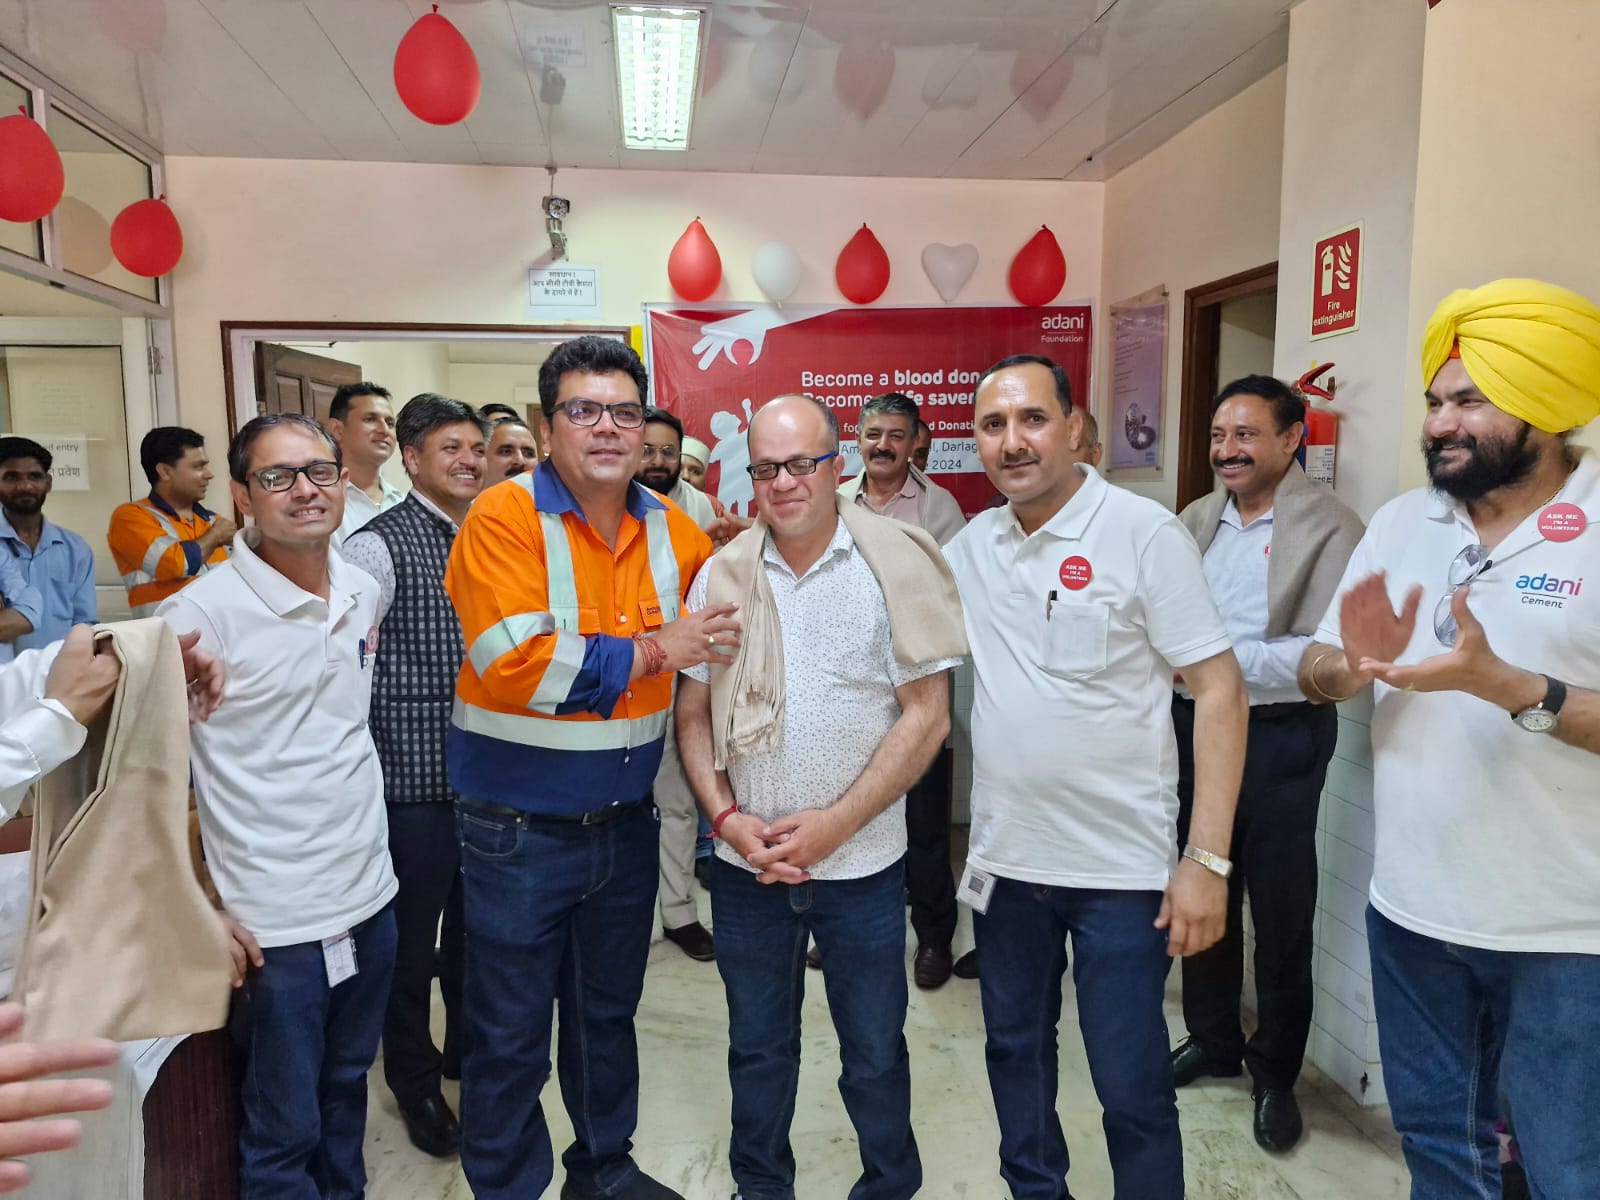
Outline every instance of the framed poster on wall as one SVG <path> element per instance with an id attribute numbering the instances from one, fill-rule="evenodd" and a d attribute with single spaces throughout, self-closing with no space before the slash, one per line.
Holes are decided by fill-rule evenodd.
<path id="1" fill-rule="evenodd" d="M 1112 366 L 1109 418 L 1100 438 L 1107 448 L 1107 470 L 1161 469 L 1166 357 L 1168 295 L 1164 286 L 1111 305 Z"/>

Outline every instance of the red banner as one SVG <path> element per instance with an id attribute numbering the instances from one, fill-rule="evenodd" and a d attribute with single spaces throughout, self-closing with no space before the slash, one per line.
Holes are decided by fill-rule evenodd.
<path id="1" fill-rule="evenodd" d="M 982 372 L 1004 356 L 1021 353 L 1042 354 L 1065 368 L 1076 404 L 1088 402 L 1093 314 L 1088 304 L 1039 308 L 1014 306 L 898 308 L 887 307 L 759 306 L 647 307 L 646 337 L 653 402 L 680 417 L 689 433 L 712 446 L 706 489 L 735 511 L 748 515 L 753 501 L 746 433 L 751 413 L 773 396 L 804 391 L 827 403 L 840 423 L 847 479 L 861 471 L 856 438 L 860 407 L 874 395 L 897 390 L 915 399 L 934 437 L 928 467 L 970 515 L 986 507 L 995 495 L 978 462 L 973 431 L 973 390 Z"/>

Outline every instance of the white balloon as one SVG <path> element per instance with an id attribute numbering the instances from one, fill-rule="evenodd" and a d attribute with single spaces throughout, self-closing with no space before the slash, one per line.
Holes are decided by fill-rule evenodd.
<path id="1" fill-rule="evenodd" d="M 921 258 L 925 272 L 945 301 L 953 301 L 975 271 L 979 258 L 979 251 L 975 245 L 967 244 L 952 246 L 939 243 L 933 243 L 924 247 Z"/>
<path id="2" fill-rule="evenodd" d="M 783 241 L 771 241 L 759 246 L 752 258 L 752 273 L 759 288 L 770 301 L 780 304 L 794 294 L 798 287 L 802 268 L 798 254 L 793 247 Z"/>

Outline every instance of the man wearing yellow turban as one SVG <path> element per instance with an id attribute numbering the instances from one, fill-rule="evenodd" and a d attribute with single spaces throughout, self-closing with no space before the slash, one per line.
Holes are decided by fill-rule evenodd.
<path id="1" fill-rule="evenodd" d="M 1301 687 L 1315 703 L 1343 700 L 1374 686 L 1372 795 L 1377 835 L 1367 925 L 1385 1084 L 1418 1199 L 1501 1194 L 1494 1124 L 1502 1095 L 1514 1115 L 1530 1189 L 1536 1197 L 1600 1197 L 1600 1156 L 1593 1148 L 1600 1111 L 1600 580 L 1600 462 L 1567 444 L 1570 431 L 1600 414 L 1600 308 L 1576 293 L 1534 280 L 1506 279 L 1446 297 L 1425 330 L 1422 352 L 1427 404 L 1422 445 L 1432 487 L 1404 494 L 1380 509 L 1352 557 L 1337 597 L 1301 663 Z"/>

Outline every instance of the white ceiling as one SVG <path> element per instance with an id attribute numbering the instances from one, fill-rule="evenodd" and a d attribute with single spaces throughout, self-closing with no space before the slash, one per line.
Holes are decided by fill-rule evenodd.
<path id="1" fill-rule="evenodd" d="M 688 153 L 622 150 L 607 6 L 595 0 L 440 0 L 442 13 L 455 22 L 476 51 L 483 77 L 483 99 L 466 123 L 442 128 L 426 125 L 404 109 L 392 85 L 393 51 L 411 23 L 431 8 L 425 0 L 0 0 L 0 44 L 167 154 L 674 169 L 873 176 L 1102 179 L 1286 61 L 1288 0 L 751 0 L 740 5 L 713 0 L 702 90 Z"/>

